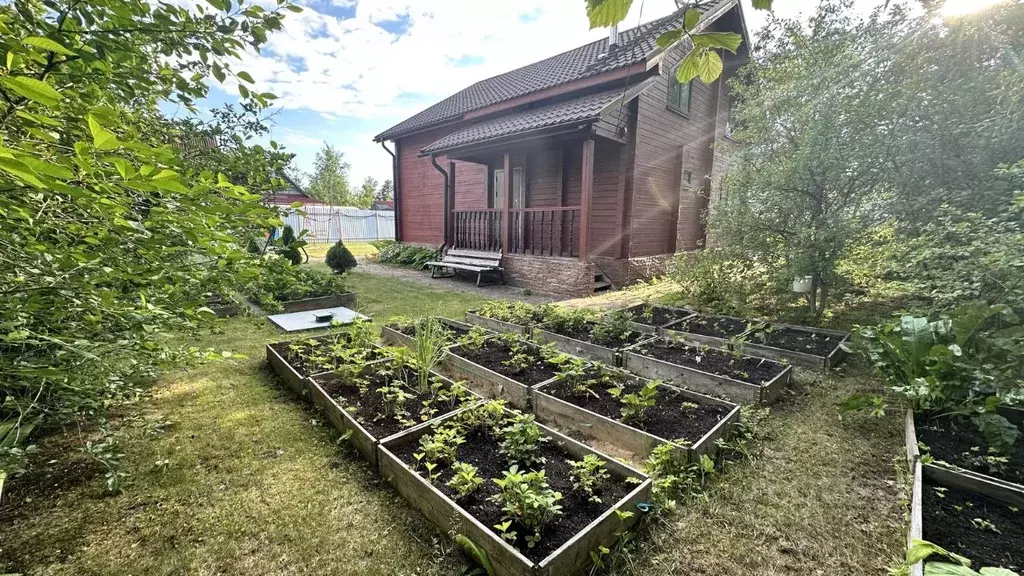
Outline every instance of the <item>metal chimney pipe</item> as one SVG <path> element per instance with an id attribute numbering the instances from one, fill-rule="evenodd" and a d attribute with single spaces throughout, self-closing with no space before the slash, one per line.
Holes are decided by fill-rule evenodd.
<path id="1" fill-rule="evenodd" d="M 618 24 L 613 24 L 609 29 L 609 37 L 608 44 L 610 48 L 619 44 Z"/>

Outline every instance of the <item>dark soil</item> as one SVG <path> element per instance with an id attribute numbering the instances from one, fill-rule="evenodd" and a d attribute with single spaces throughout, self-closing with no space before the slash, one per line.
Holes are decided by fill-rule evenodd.
<path id="1" fill-rule="evenodd" d="M 520 371 L 503 364 L 515 355 L 509 345 L 502 339 L 487 340 L 481 348 L 476 350 L 462 346 L 452 349 L 451 353 L 482 366 L 527 386 L 532 386 L 553 378 L 561 370 L 556 366 L 548 363 L 543 357 L 537 347 L 523 344 L 533 363 Z"/>
<path id="2" fill-rule="evenodd" d="M 455 342 L 463 336 L 467 334 L 469 330 L 456 325 L 443 324 L 446 331 L 446 342 Z M 402 325 L 394 324 L 387 327 L 399 332 L 404 335 L 415 338 L 416 332 L 416 328 L 415 324 Z"/>
<path id="3" fill-rule="evenodd" d="M 639 304 L 623 310 L 632 315 L 632 321 L 642 324 L 662 327 L 673 322 L 684 318 L 690 316 L 692 312 L 682 309 L 656 305 Z M 644 315 L 648 310 L 651 314 L 649 317 Z"/>
<path id="4" fill-rule="evenodd" d="M 726 317 L 701 314 L 688 321 L 672 327 L 672 330 L 727 339 L 733 336 L 737 336 L 748 330 L 748 321 Z"/>
<path id="5" fill-rule="evenodd" d="M 983 567 L 1001 567 L 1019 572 L 1024 569 L 1024 511 L 1015 511 L 1007 504 L 981 495 L 946 487 L 941 493 L 934 485 L 926 482 L 923 488 L 922 501 L 923 511 L 923 539 L 972 560 L 972 568 L 977 570 Z M 999 532 L 983 525 L 982 521 L 991 523 Z"/>
<path id="6" fill-rule="evenodd" d="M 622 348 L 633 345 L 652 336 L 639 332 L 633 331 L 629 331 L 616 337 L 599 339 L 595 338 L 593 333 L 598 324 L 589 323 L 578 329 L 566 327 L 548 326 L 544 327 L 545 330 L 571 338 L 582 341 L 613 349 Z"/>
<path id="7" fill-rule="evenodd" d="M 785 350 L 805 353 L 823 357 L 827 356 L 838 346 L 843 338 L 839 336 L 819 333 L 808 330 L 802 330 L 790 328 L 776 328 L 766 336 L 764 332 L 756 331 L 747 338 L 750 343 L 761 344 Z"/>
<path id="8" fill-rule="evenodd" d="M 726 406 L 714 405 L 683 406 L 697 403 L 679 391 L 660 386 L 655 406 L 648 408 L 642 420 L 632 420 L 628 422 L 630 426 L 651 434 L 683 444 L 691 445 L 699 440 L 725 417 L 730 411 Z M 624 394 L 635 393 L 647 383 L 642 379 L 618 373 L 611 377 L 605 372 L 605 380 L 591 386 L 591 390 L 598 395 L 575 393 L 573 383 L 566 380 L 560 380 L 545 387 L 543 391 L 560 399 L 614 420 L 622 421 L 621 401 L 606 392 L 614 384 L 624 384 Z M 601 379 L 596 367 L 584 379 Z"/>
<path id="9" fill-rule="evenodd" d="M 983 459 L 989 454 L 989 447 L 984 437 L 975 424 L 968 418 L 947 416 L 936 418 L 929 418 L 918 415 L 915 422 L 918 440 L 928 447 L 928 452 L 933 458 L 956 466 L 1018 484 L 1024 484 L 1024 435 L 1014 443 L 1008 463 L 991 465 Z"/>
<path id="10" fill-rule="evenodd" d="M 699 347 L 659 340 L 647 344 L 634 351 L 638 353 L 664 361 L 741 381 L 759 385 L 769 382 L 784 370 L 784 365 L 770 360 L 747 356 L 736 356 L 729 352 L 713 348 Z"/>
<path id="11" fill-rule="evenodd" d="M 379 372 L 370 368 L 364 374 L 367 384 L 365 393 L 352 382 L 332 373 L 320 376 L 315 379 L 328 396 L 334 399 L 352 416 L 377 439 L 382 439 L 459 408 L 464 403 L 457 398 L 445 399 L 435 399 L 426 407 L 424 403 L 432 398 L 432 392 L 420 394 L 418 390 L 418 380 L 416 371 L 405 367 L 398 377 L 407 393 L 413 396 L 404 403 L 403 413 L 386 415 L 383 396 L 375 390 L 396 380 L 392 374 Z M 442 391 L 450 393 L 450 388 L 446 386 Z"/>
<path id="12" fill-rule="evenodd" d="M 349 341 L 347 332 L 306 339 L 275 343 L 269 345 L 303 377 L 318 373 L 330 371 L 352 363 L 347 361 L 336 353 L 332 353 L 332 348 L 339 351 L 349 349 Z M 378 349 L 368 348 L 358 361 L 367 362 L 380 359 L 385 357 L 384 353 Z M 313 355 L 323 356 L 320 362 L 314 361 L 309 357 Z M 299 345 L 299 350 L 292 350 L 292 344 Z"/>
<path id="13" fill-rule="evenodd" d="M 550 488 L 562 494 L 562 514 L 543 528 L 541 541 L 532 549 L 527 547 L 524 537 L 528 530 L 513 523 L 511 530 L 517 530 L 520 538 L 515 547 L 529 559 L 538 562 L 567 542 L 631 491 L 634 485 L 612 479 L 603 483 L 595 493 L 602 499 L 602 503 L 589 502 L 588 495 L 574 492 L 570 477 L 571 469 L 567 462 L 571 456 L 550 443 L 543 447 L 542 454 L 546 461 L 543 466 Z M 503 473 L 509 466 L 504 456 L 500 454 L 498 442 L 483 430 L 474 430 L 467 434 L 465 443 L 458 448 L 456 460 L 477 466 L 479 476 L 485 480 L 478 490 L 459 503 L 463 509 L 489 528 L 501 523 L 503 516 L 500 505 L 489 499 L 500 491 L 492 480 L 503 477 Z M 425 471 L 421 466 L 417 469 L 413 454 L 418 451 L 419 443 L 410 443 L 396 448 L 395 455 L 425 478 Z M 446 485 L 453 475 L 450 468 L 445 467 L 434 485 L 453 501 L 458 493 Z"/>

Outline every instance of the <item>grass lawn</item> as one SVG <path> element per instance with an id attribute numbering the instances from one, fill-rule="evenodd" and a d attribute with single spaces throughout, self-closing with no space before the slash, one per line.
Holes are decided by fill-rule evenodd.
<path id="1" fill-rule="evenodd" d="M 353 255 L 358 258 L 377 255 L 378 251 L 369 241 L 346 241 L 345 245 Z M 305 249 L 308 254 L 311 261 L 325 258 L 326 254 L 330 247 L 334 245 L 333 243 L 319 243 L 305 246 Z"/>
<path id="2" fill-rule="evenodd" d="M 286 338 L 262 321 L 242 318 L 225 321 L 221 333 L 204 336 L 197 345 L 241 352 L 249 356 L 166 373 L 141 406 L 141 416 L 124 419 L 117 437 L 129 477 L 122 495 L 103 496 L 103 468 L 80 454 L 77 429 L 46 438 L 34 471 L 11 482 L 0 506 L 0 573 L 100 575 L 131 574 L 249 575 L 260 574 L 456 575 L 466 568 L 447 537 L 421 518 L 311 411 L 294 398 L 263 364 L 263 343 Z M 772 411 L 759 452 L 752 461 L 735 464 L 715 480 L 706 503 L 689 503 L 648 523 L 617 561 L 614 574 L 772 575 L 879 574 L 899 553 L 903 539 L 899 488 L 893 463 L 901 446 L 899 416 L 876 421 L 838 421 L 834 404 L 846 394 L 868 383 L 863 377 L 838 375 L 797 386 Z M 479 298 L 396 279 L 352 273 L 349 284 L 357 291 L 361 309 L 377 319 L 436 314 L 456 317 L 481 303 Z"/>

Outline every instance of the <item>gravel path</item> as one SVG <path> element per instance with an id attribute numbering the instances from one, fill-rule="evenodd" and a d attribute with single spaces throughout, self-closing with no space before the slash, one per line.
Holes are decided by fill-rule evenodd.
<path id="1" fill-rule="evenodd" d="M 448 278 L 431 278 L 429 272 L 394 266 L 384 265 L 370 259 L 360 259 L 356 272 L 381 276 L 398 278 L 439 288 L 475 294 L 486 298 L 519 300 L 535 304 L 555 302 L 566 298 L 555 295 L 533 293 L 529 295 L 524 294 L 524 289 L 507 285 L 490 285 L 486 284 L 478 288 L 475 283 L 475 277 L 463 276 Z"/>

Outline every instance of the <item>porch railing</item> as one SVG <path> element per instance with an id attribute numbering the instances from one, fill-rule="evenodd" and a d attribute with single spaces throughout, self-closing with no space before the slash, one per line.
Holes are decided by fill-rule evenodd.
<path id="1" fill-rule="evenodd" d="M 508 253 L 543 256 L 579 257 L 579 242 L 581 222 L 581 210 L 579 206 L 514 209 L 510 210 L 510 222 L 509 247 L 503 250 Z M 501 209 L 481 210 L 454 210 L 454 235 L 453 240 L 455 248 L 491 251 L 502 249 L 502 232 L 503 214 Z"/>
<path id="2" fill-rule="evenodd" d="M 502 221 L 503 215 L 501 209 L 489 209 L 485 210 L 453 210 L 454 221 L 453 240 L 454 248 L 461 249 L 488 251 L 496 251 L 501 249 L 502 227 Z"/>

